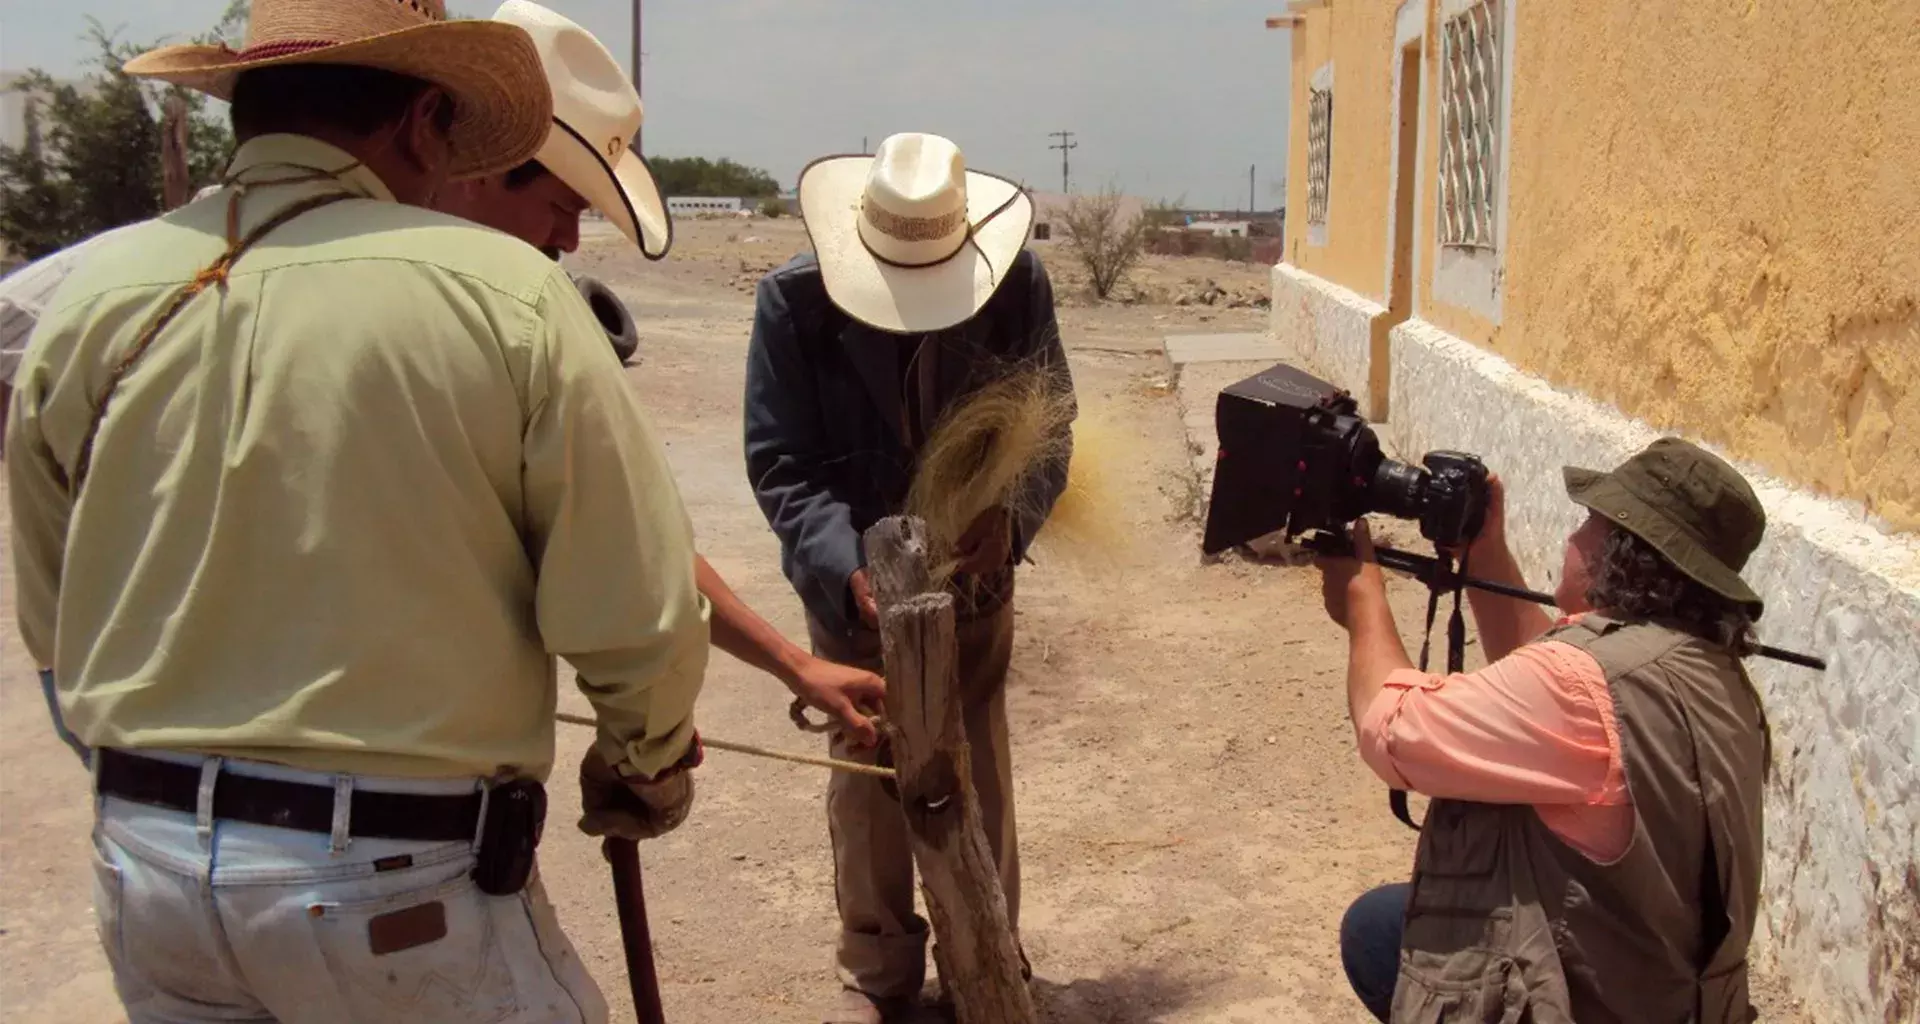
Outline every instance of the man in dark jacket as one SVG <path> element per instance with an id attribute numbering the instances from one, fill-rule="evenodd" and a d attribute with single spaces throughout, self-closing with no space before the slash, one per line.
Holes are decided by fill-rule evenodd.
<path id="1" fill-rule="evenodd" d="M 919 454 L 943 414 L 1007 373 L 1045 373 L 1072 393 L 1048 279 L 1039 259 L 1023 249 L 1032 214 L 1030 200 L 1013 182 L 965 170 L 954 144 L 933 135 L 903 135 L 887 139 L 876 156 L 830 158 L 811 165 L 800 179 L 801 204 L 816 254 L 798 256 L 760 282 L 746 381 L 746 456 L 756 496 L 782 544 L 784 569 L 804 602 L 815 651 L 832 661 L 880 667 L 877 612 L 866 574 L 862 535 L 875 521 L 901 511 Z M 1004 689 L 1012 643 L 1014 570 L 1065 484 L 1065 459 L 1034 473 L 1013 500 L 978 517 L 956 544 L 956 632 L 964 715 L 980 807 L 1016 931 L 1019 881 Z M 924 981 L 927 923 L 914 913 L 914 873 L 907 831 L 897 803 L 877 779 L 838 773 L 829 783 L 828 804 L 842 932 L 837 954 L 842 993 L 824 1019 L 831 1024 L 870 1024 L 908 1012 Z M 876 759 L 836 736 L 835 756 Z"/>

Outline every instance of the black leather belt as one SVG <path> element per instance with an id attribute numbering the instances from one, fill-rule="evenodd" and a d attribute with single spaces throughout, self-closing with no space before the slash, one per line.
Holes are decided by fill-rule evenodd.
<path id="1" fill-rule="evenodd" d="M 351 795 L 349 835 L 356 838 L 438 842 L 475 839 L 482 802 L 482 794 L 436 795 L 390 793 L 355 789 Z M 223 772 L 214 783 L 213 818 L 321 834 L 332 833 L 335 793 L 331 787 L 269 779 Z M 201 773 L 200 766 L 165 761 L 104 747 L 95 751 L 99 794 L 191 814 L 197 812 Z"/>

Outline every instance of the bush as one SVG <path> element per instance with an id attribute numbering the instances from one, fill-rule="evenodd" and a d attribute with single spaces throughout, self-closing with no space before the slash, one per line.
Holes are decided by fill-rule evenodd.
<path id="1" fill-rule="evenodd" d="M 1122 211 L 1123 198 L 1116 188 L 1109 187 L 1094 195 L 1073 197 L 1061 219 L 1066 249 L 1087 271 L 1094 296 L 1105 300 L 1117 285 L 1122 282 L 1144 254 L 1148 226 L 1145 217 L 1124 218 Z"/>
<path id="2" fill-rule="evenodd" d="M 166 183 L 180 200 L 215 180 L 232 151 L 232 137 L 225 125 L 204 115 L 205 98 L 178 88 L 132 79 L 121 71 L 125 61 L 145 48 L 122 44 L 94 21 L 89 34 L 99 51 L 85 88 L 58 82 L 39 69 L 29 71 L 15 90 L 28 95 L 25 140 L 19 148 L 0 146 L 0 239 L 14 256 L 36 259 L 104 231 L 157 215 L 167 208 Z M 185 168 L 175 165 L 173 182 L 164 183 L 162 132 L 177 118 L 184 118 Z M 219 28 L 198 41 L 211 42 L 236 36 L 247 11 L 243 0 L 234 0 Z"/>
<path id="3" fill-rule="evenodd" d="M 732 197 L 757 198 L 778 196 L 779 184 L 767 171 L 742 165 L 725 158 L 715 161 L 702 157 L 650 157 L 648 161 L 664 196 L 687 197 Z"/>
<path id="4" fill-rule="evenodd" d="M 786 214 L 786 206 L 782 201 L 776 198 L 767 198 L 760 204 L 759 211 L 761 216 L 771 219 L 778 219 Z"/>

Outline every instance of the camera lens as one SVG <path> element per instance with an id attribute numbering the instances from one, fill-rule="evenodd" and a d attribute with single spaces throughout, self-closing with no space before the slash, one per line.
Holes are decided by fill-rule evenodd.
<path id="1" fill-rule="evenodd" d="M 1370 510 L 1405 519 L 1418 519 L 1426 505 L 1429 474 L 1421 468 L 1391 459 L 1383 459 L 1376 470 L 1369 490 L 1367 503 Z"/>

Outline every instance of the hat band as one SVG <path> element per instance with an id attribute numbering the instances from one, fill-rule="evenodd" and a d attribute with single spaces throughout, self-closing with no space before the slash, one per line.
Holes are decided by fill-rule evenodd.
<path id="1" fill-rule="evenodd" d="M 957 245 L 948 253 L 935 259 L 918 262 L 904 262 L 890 258 L 876 250 L 866 237 L 864 231 L 856 229 L 855 236 L 869 255 L 881 264 L 898 269 L 910 270 L 923 269 L 944 264 L 957 257 L 971 245 L 978 251 L 982 260 L 988 263 L 990 275 L 993 271 L 991 258 L 975 241 L 975 232 L 1013 206 L 1021 193 L 1016 193 L 986 215 L 978 223 L 967 224 L 964 217 L 967 211 L 963 208 L 956 212 L 959 220 L 965 229 Z M 956 214 L 948 214 L 941 218 L 896 218 L 900 220 L 948 220 Z M 865 215 L 869 207 L 863 196 L 862 204 L 863 222 L 872 223 L 872 219 Z M 934 235 L 927 239 L 903 239 L 908 241 L 937 239 L 943 235 Z"/>
<path id="2" fill-rule="evenodd" d="M 945 214 L 935 217 L 914 217 L 897 214 L 879 206 L 862 196 L 862 217 L 876 229 L 890 237 L 903 242 L 924 242 L 945 239 L 966 224 L 967 209 L 964 200 L 959 206 Z"/>
<path id="3" fill-rule="evenodd" d="M 929 260 L 918 262 L 903 262 L 888 257 L 876 250 L 866 239 L 863 233 L 855 232 L 865 250 L 879 263 L 899 269 L 924 269 L 944 264 L 955 258 L 973 242 L 973 230 L 969 226 L 962 234 L 958 243 L 951 251 L 942 256 Z"/>
<path id="4" fill-rule="evenodd" d="M 241 62 L 262 61 L 295 54 L 304 53 L 341 45 L 337 40 L 286 40 L 247 47 L 235 55 L 235 60 Z"/>

